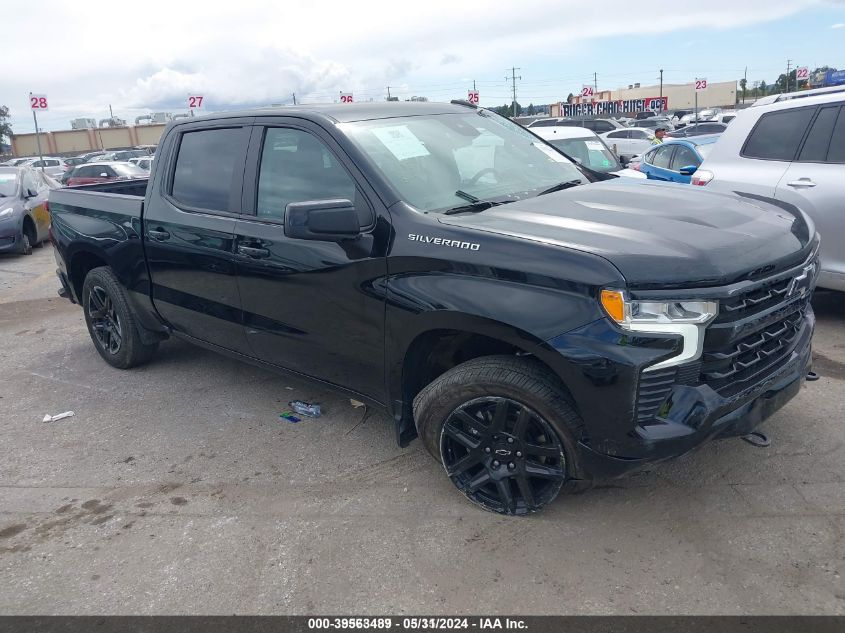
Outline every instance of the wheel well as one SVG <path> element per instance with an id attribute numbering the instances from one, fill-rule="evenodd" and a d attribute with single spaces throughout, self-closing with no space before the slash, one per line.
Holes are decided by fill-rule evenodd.
<path id="1" fill-rule="evenodd" d="M 36 226 L 33 220 L 29 215 L 25 215 L 23 219 L 23 227 L 22 229 L 29 239 L 31 244 L 34 246 L 37 239 L 37 231 Z"/>
<path id="2" fill-rule="evenodd" d="M 398 425 L 398 438 L 401 445 L 406 445 L 415 435 L 416 428 L 413 420 L 412 401 L 422 389 L 450 369 L 462 363 L 475 358 L 494 355 L 527 355 L 544 367 L 567 395 L 571 398 L 571 392 L 548 365 L 525 350 L 513 344 L 494 338 L 470 332 L 455 330 L 434 330 L 422 334 L 413 341 L 406 354 L 402 374 L 402 415 Z"/>
<path id="3" fill-rule="evenodd" d="M 76 297 L 80 302 L 82 299 L 82 290 L 85 278 L 92 269 L 106 265 L 106 262 L 100 257 L 89 252 L 81 252 L 73 256 L 70 266 L 69 277 Z"/>

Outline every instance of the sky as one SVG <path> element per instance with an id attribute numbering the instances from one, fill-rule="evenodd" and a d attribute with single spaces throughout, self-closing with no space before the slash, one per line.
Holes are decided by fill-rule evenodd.
<path id="1" fill-rule="evenodd" d="M 2 1 L 2 53 L 0 57 L 0 105 L 9 106 L 14 132 L 34 132 L 28 93 L 47 94 L 50 110 L 39 115 L 39 126 L 46 131 L 66 129 L 75 117 L 108 118 L 110 104 L 116 115 L 129 121 L 153 111 L 187 112 L 187 95 L 203 94 L 207 112 L 291 102 L 295 92 L 299 103 L 324 103 L 338 100 L 340 91 L 353 93 L 355 101 L 382 100 L 390 93 L 403 99 L 419 95 L 437 101 L 464 98 L 475 80 L 482 106 L 497 106 L 511 101 L 510 67 L 517 67 L 517 99 L 522 105 L 557 102 L 597 79 L 599 89 L 615 89 L 633 83 L 656 84 L 662 67 L 665 83 L 684 83 L 703 76 L 711 82 L 741 79 L 747 66 L 749 86 L 756 80 L 774 81 L 788 64 L 845 68 L 845 0 L 708 0 L 704 2 L 605 0 L 555 0 L 462 2 L 431 0 L 425 2 L 302 0 L 185 3 L 153 1 L 101 4 L 82 11 L 79 1 L 7 0 Z"/>

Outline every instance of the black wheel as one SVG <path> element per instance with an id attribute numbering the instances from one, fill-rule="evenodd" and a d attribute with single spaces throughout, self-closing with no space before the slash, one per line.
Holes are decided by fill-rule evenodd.
<path id="1" fill-rule="evenodd" d="M 157 348 L 159 344 L 146 345 L 142 342 L 137 324 L 124 292 L 111 270 L 105 267 L 90 270 L 83 283 L 82 304 L 88 329 L 97 351 L 106 362 L 115 367 L 125 369 L 141 364 L 149 360 Z"/>
<path id="2" fill-rule="evenodd" d="M 21 236 L 21 253 L 25 255 L 32 255 L 32 245 L 30 241 L 29 235 L 24 231 Z"/>
<path id="3" fill-rule="evenodd" d="M 576 438 L 580 436 L 582 423 L 564 391 L 541 365 L 529 359 L 506 356 L 496 356 L 471 360 L 448 371 L 420 392 L 414 403 L 414 412 L 420 434 L 428 450 L 440 461 L 454 485 L 473 502 L 490 511 L 511 515 L 524 515 L 537 511 L 557 497 L 567 479 L 577 475 Z"/>

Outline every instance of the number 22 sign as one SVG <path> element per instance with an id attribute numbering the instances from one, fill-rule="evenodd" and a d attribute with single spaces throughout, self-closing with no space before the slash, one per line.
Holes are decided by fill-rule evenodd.
<path id="1" fill-rule="evenodd" d="M 201 95 L 188 95 L 188 109 L 202 109 L 204 97 Z"/>
<path id="2" fill-rule="evenodd" d="M 47 95 L 41 94 L 36 94 L 30 93 L 29 97 L 31 109 L 35 111 L 48 111 L 48 102 Z"/>

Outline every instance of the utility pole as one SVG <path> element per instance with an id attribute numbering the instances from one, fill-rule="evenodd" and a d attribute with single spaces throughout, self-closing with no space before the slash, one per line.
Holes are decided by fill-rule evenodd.
<path id="1" fill-rule="evenodd" d="M 36 113 L 36 109 L 34 107 L 32 110 L 35 128 L 36 138 L 39 156 L 39 161 L 40 159 L 42 165 L 41 170 L 43 175 L 44 170 L 43 155 L 40 141 L 40 137 L 37 119 Z M 30 91 L 30 97 L 32 94 Z"/>
<path id="2" fill-rule="evenodd" d="M 478 90 L 476 88 L 476 81 L 477 80 L 473 79 L 473 91 L 474 91 Z"/>
<path id="3" fill-rule="evenodd" d="M 512 109 L 512 116 L 515 117 L 517 116 L 517 98 L 516 81 L 517 79 L 522 80 L 521 76 L 516 76 L 515 72 L 522 69 L 520 68 L 512 67 L 510 77 L 505 77 L 506 80 L 512 80 L 512 92 L 513 96 Z"/>
<path id="4" fill-rule="evenodd" d="M 788 59 L 787 61 L 787 65 L 785 79 L 785 86 L 784 93 L 787 93 L 789 88 L 789 76 L 791 64 L 792 59 Z"/>
<path id="5" fill-rule="evenodd" d="M 742 102 L 744 105 L 745 101 L 747 85 L 747 65 L 744 70 L 743 88 L 742 97 Z"/>
<path id="6" fill-rule="evenodd" d="M 295 91 L 293 94 L 292 92 L 293 105 L 297 105 Z"/>
<path id="7" fill-rule="evenodd" d="M 661 69 L 659 70 L 660 76 L 660 91 L 659 95 L 661 100 L 661 109 L 662 107 L 663 87 L 663 75 L 664 71 L 665 70 Z"/>
<path id="8" fill-rule="evenodd" d="M 112 108 L 111 104 L 109 104 L 110 118 L 113 119 L 114 117 Z"/>
<path id="9" fill-rule="evenodd" d="M 596 99 L 598 94 L 597 81 L 597 74 L 598 73 L 594 72 L 594 94 L 596 97 Z"/>
<path id="10" fill-rule="evenodd" d="M 390 87 L 391 86 L 387 86 L 387 100 L 389 101 L 391 100 Z"/>

